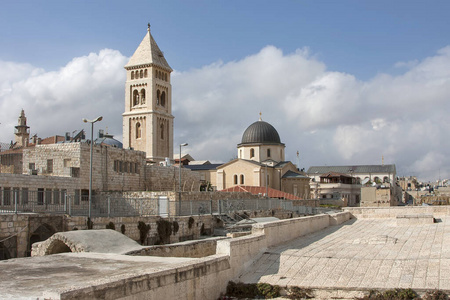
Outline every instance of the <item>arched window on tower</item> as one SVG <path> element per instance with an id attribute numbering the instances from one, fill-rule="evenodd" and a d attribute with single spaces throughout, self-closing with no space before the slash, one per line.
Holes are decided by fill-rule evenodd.
<path id="1" fill-rule="evenodd" d="M 159 105 L 160 105 L 160 101 L 161 95 L 160 90 L 157 90 L 157 96 L 156 94 L 157 98 L 156 96 L 157 99 L 156 104 Z"/>
<path id="2" fill-rule="evenodd" d="M 165 75 L 165 81 L 168 81 L 167 77 L 168 79 L 167 74 L 167 72 Z"/>
<path id="3" fill-rule="evenodd" d="M 141 103 L 141 104 L 145 104 L 145 100 L 146 94 L 145 89 L 141 89 L 140 93 Z"/>
<path id="4" fill-rule="evenodd" d="M 234 184 L 237 185 L 238 183 L 238 175 L 234 175 Z"/>
<path id="5" fill-rule="evenodd" d="M 165 124 L 161 123 L 160 128 L 160 135 L 162 140 L 164 140 L 164 125 Z"/>
<path id="6" fill-rule="evenodd" d="M 144 77 L 147 78 L 148 76 L 148 71 L 146 68 L 144 72 Z"/>
<path id="7" fill-rule="evenodd" d="M 240 176 L 240 184 L 243 185 L 244 183 L 244 176 L 242 173 Z"/>
<path id="8" fill-rule="evenodd" d="M 134 90 L 133 93 L 133 106 L 139 105 L 139 92 L 136 90 Z"/>
<path id="9" fill-rule="evenodd" d="M 267 149 L 267 157 L 270 158 L 271 156 L 271 150 L 269 149 Z"/>
<path id="10" fill-rule="evenodd" d="M 135 76 L 134 71 L 132 71 L 131 74 L 131 79 L 133 80 Z"/>
<path id="11" fill-rule="evenodd" d="M 250 150 L 250 158 L 253 158 L 255 155 L 254 150 L 252 147 Z"/>
<path id="12" fill-rule="evenodd" d="M 143 70 L 140 70 L 140 78 L 143 78 Z"/>
<path id="13" fill-rule="evenodd" d="M 138 121 L 136 124 L 136 139 L 142 138 L 141 137 L 141 125 Z"/>
<path id="14" fill-rule="evenodd" d="M 165 92 L 164 90 L 161 94 L 161 101 L 160 99 L 161 106 L 165 107 Z"/>

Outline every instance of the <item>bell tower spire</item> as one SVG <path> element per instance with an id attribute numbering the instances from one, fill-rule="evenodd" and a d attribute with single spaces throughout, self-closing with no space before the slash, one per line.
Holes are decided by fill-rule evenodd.
<path id="1" fill-rule="evenodd" d="M 148 23 L 147 32 L 145 36 L 133 55 L 125 67 L 127 74 L 125 97 L 125 111 L 123 114 L 123 143 L 124 147 L 146 152 L 147 161 L 152 162 L 164 161 L 166 157 L 172 159 L 173 155 L 173 126 L 171 81 L 170 77 L 172 70 L 150 32 L 150 23 Z"/>

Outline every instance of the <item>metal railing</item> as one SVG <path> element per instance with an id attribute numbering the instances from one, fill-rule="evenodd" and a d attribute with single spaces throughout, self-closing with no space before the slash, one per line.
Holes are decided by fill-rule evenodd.
<path id="1" fill-rule="evenodd" d="M 224 214 L 233 215 L 237 212 L 242 211 L 275 210 L 283 210 L 294 211 L 300 214 L 315 214 L 318 209 L 314 207 L 294 205 L 295 201 L 276 199 L 238 199 L 216 200 L 183 200 L 181 204 L 181 211 L 176 201 L 171 201 L 166 197 L 157 197 L 151 198 L 141 197 L 137 198 L 127 197 L 117 197 L 109 195 L 92 195 L 91 216 L 96 217 L 148 216 L 179 216 Z M 77 193 L 68 195 L 64 190 L 52 190 L 32 191 L 13 189 L 11 190 L 3 190 L 0 199 L 0 213 L 22 213 L 31 212 L 36 213 L 67 214 L 73 216 L 88 216 L 89 206 L 88 196 Z"/>

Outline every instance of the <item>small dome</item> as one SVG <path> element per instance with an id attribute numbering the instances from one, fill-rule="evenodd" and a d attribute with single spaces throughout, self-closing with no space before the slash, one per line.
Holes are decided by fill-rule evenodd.
<path id="1" fill-rule="evenodd" d="M 113 147 L 122 149 L 123 148 L 123 144 L 119 141 L 109 136 L 107 136 L 105 137 L 96 139 L 95 142 L 95 144 L 101 144 L 111 146 Z"/>
<path id="2" fill-rule="evenodd" d="M 241 144 L 251 144 L 255 143 L 264 144 L 279 144 L 281 143 L 279 135 L 275 128 L 270 124 L 264 121 L 260 120 L 255 122 L 248 127 L 243 134 Z"/>

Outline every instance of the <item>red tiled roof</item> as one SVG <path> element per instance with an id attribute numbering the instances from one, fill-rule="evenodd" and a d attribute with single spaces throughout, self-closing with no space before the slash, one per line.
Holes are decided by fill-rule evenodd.
<path id="1" fill-rule="evenodd" d="M 248 192 L 254 195 L 260 195 L 266 194 L 266 187 L 252 186 L 242 186 L 238 185 L 220 191 L 223 192 Z M 292 200 L 301 200 L 301 198 L 291 194 L 274 189 L 270 188 L 267 189 L 269 198 L 276 198 Z"/>

